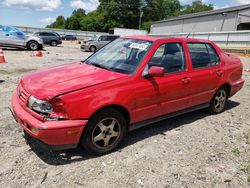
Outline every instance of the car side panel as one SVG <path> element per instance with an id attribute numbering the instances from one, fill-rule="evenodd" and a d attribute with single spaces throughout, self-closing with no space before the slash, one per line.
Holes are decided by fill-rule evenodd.
<path id="1" fill-rule="evenodd" d="M 126 109 L 130 114 L 130 121 L 132 124 L 135 120 L 135 116 L 132 112 L 135 107 L 134 93 L 136 82 L 135 77 L 127 77 L 114 81 L 105 83 L 80 90 L 59 96 L 66 104 L 66 108 L 70 119 L 88 119 L 97 111 L 104 107 L 111 105 L 117 105 Z M 129 85 L 126 83 L 130 83 Z"/>

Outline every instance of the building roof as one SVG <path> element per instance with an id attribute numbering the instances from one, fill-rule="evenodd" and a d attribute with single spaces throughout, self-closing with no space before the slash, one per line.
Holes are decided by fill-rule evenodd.
<path id="1" fill-rule="evenodd" d="M 173 21 L 185 19 L 197 17 L 206 16 L 216 14 L 220 14 L 228 12 L 231 12 L 239 10 L 247 9 L 249 8 L 250 10 L 250 4 L 248 4 L 244 5 L 237 6 L 226 8 L 214 10 L 200 12 L 198 13 L 189 14 L 183 15 L 176 17 L 168 19 L 161 20 L 159 21 L 153 22 L 153 24 L 155 23 L 159 23 Z"/>

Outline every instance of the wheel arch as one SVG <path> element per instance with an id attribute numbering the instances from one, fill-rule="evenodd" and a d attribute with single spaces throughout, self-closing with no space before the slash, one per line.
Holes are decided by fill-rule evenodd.
<path id="1" fill-rule="evenodd" d="M 90 117 L 91 118 L 96 114 L 104 110 L 109 109 L 114 109 L 120 112 L 124 115 L 126 122 L 127 129 L 129 129 L 130 121 L 130 114 L 128 110 L 124 106 L 116 104 L 112 104 L 110 105 L 104 106 L 99 109 L 93 113 Z"/>
<path id="2" fill-rule="evenodd" d="M 26 42 L 26 47 L 28 47 L 29 43 L 32 42 L 37 42 L 35 43 L 40 44 L 35 40 L 30 40 Z"/>
<path id="3" fill-rule="evenodd" d="M 221 87 L 225 87 L 226 88 L 228 93 L 227 93 L 229 97 L 230 95 L 231 89 L 231 85 L 229 83 L 225 83 L 221 85 L 218 89 L 223 88 Z"/>

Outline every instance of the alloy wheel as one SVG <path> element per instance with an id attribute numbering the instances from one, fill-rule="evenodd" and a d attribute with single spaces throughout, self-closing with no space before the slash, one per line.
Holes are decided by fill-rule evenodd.
<path id="1" fill-rule="evenodd" d="M 106 119 L 101 120 L 95 127 L 92 133 L 92 141 L 95 146 L 102 149 L 109 147 L 116 143 L 121 133 L 121 126 L 118 120 L 114 118 L 104 118 Z"/>
<path id="2" fill-rule="evenodd" d="M 216 95 L 215 98 L 215 102 L 214 107 L 217 112 L 218 112 L 222 111 L 225 105 L 227 97 L 226 91 L 224 90 L 219 90 Z"/>

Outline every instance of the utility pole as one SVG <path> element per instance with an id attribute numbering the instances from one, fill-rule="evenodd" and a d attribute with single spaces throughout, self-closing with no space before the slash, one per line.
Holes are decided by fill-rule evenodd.
<path id="1" fill-rule="evenodd" d="M 140 13 L 139 24 L 139 30 L 141 30 L 141 24 L 143 13 L 142 9 L 140 7 L 139 9 Z"/>

